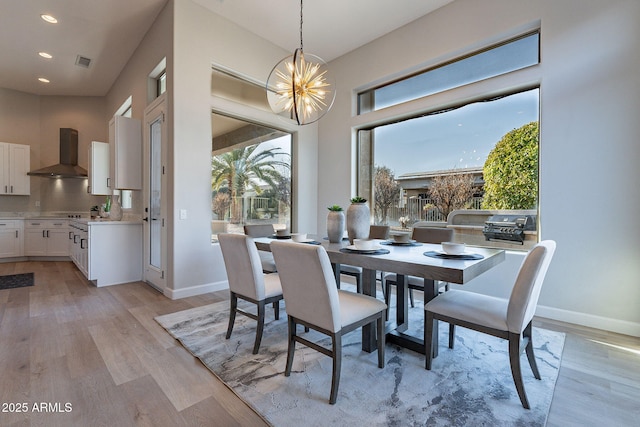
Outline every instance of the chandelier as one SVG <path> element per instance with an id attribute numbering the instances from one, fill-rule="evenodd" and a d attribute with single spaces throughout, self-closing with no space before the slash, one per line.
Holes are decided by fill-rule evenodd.
<path id="1" fill-rule="evenodd" d="M 274 113 L 293 120 L 299 125 L 310 124 L 320 119 L 331 107 L 335 98 L 335 87 L 327 72 L 327 64 L 320 58 L 312 54 L 305 54 L 303 50 L 303 1 L 300 0 L 300 48 L 295 49 L 293 54 L 281 60 L 272 70 L 267 81 L 267 96 L 270 106 Z"/>

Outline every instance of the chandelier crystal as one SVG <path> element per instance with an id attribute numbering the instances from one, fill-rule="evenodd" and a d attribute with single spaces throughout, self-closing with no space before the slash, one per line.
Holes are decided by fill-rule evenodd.
<path id="1" fill-rule="evenodd" d="M 328 72 L 326 63 L 320 58 L 312 54 L 303 53 L 302 30 L 302 0 L 301 0 L 300 25 L 300 48 L 296 49 L 293 54 L 280 61 L 272 70 L 267 81 L 267 96 L 271 108 L 276 114 L 296 121 L 297 125 L 305 125 L 319 120 L 331 107 L 335 98 L 335 91 L 333 82 Z"/>

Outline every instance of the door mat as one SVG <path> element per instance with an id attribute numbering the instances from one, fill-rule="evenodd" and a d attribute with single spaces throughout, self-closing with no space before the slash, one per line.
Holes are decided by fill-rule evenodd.
<path id="1" fill-rule="evenodd" d="M 23 287 L 34 286 L 34 273 L 25 273 L 21 274 L 6 275 L 0 276 L 0 290 L 6 289 L 10 289 Z"/>

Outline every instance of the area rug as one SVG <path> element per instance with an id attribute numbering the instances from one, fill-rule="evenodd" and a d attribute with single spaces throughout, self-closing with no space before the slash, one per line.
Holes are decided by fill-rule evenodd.
<path id="1" fill-rule="evenodd" d="M 21 274 L 6 275 L 0 276 L 0 290 L 32 286 L 34 285 L 34 273 L 25 273 Z"/>
<path id="2" fill-rule="evenodd" d="M 252 354 L 256 322 L 238 314 L 231 339 L 225 339 L 229 310 L 227 301 L 157 317 L 156 321 L 253 408 L 275 426 L 511 426 L 515 425 L 544 426 L 550 407 L 564 344 L 564 334 L 537 328 L 533 329 L 535 352 L 542 380 L 535 379 L 523 354 L 523 378 L 531 407 L 528 411 L 521 406 L 510 372 L 507 342 L 458 327 L 453 351 L 447 348 L 447 326 L 440 326 L 440 351 L 430 371 L 424 369 L 424 355 L 387 343 L 384 369 L 377 368 L 377 352 L 368 353 L 361 351 L 361 331 L 357 330 L 344 337 L 342 371 L 338 399 L 335 405 L 329 404 L 332 363 L 330 358 L 299 344 L 296 348 L 293 371 L 290 377 L 284 377 L 287 343 L 287 327 L 286 314 L 283 307 L 278 321 L 273 320 L 273 311 L 268 309 L 263 338 L 259 354 Z M 422 332 L 423 307 L 416 302 L 416 307 L 410 310 L 410 323 L 416 326 L 416 333 Z M 312 331 L 306 334 L 327 347 L 331 341 Z"/>

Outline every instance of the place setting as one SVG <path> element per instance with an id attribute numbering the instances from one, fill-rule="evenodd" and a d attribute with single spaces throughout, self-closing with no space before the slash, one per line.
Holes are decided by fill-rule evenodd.
<path id="1" fill-rule="evenodd" d="M 308 237 L 307 233 L 293 233 L 290 235 L 290 239 L 294 242 L 298 243 L 302 243 L 316 245 L 320 245 L 321 243 L 313 239 L 309 238 Z"/>
<path id="2" fill-rule="evenodd" d="M 379 246 L 379 241 L 372 239 L 353 239 L 354 245 L 349 245 L 339 250 L 342 252 L 349 253 L 354 253 L 370 255 L 379 255 L 386 254 L 390 253 L 390 251 Z"/>
<path id="3" fill-rule="evenodd" d="M 270 238 L 275 239 L 281 240 L 285 240 L 292 239 L 292 236 L 288 228 L 284 228 L 286 229 L 280 229 L 276 230 L 275 234 L 271 235 Z"/>
<path id="4" fill-rule="evenodd" d="M 441 242 L 442 250 L 428 251 L 423 253 L 423 255 L 434 258 L 447 259 L 472 260 L 479 260 L 484 258 L 484 256 L 477 253 L 467 252 L 465 243 L 447 242 Z"/>
<path id="5" fill-rule="evenodd" d="M 411 234 L 407 232 L 400 232 L 398 233 L 390 233 L 390 239 L 384 241 L 380 243 L 381 245 L 396 246 L 420 246 L 423 244 L 417 241 L 410 238 Z"/>

